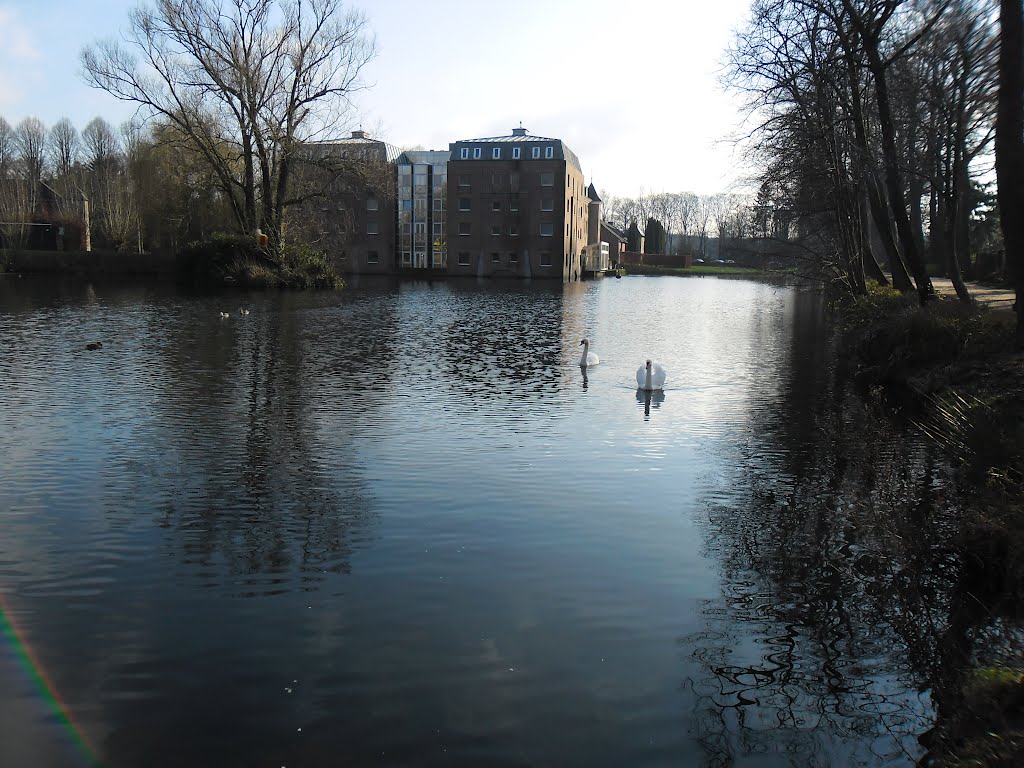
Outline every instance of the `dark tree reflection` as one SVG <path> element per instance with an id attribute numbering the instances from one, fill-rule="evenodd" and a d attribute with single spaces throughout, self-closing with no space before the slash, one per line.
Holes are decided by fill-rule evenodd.
<path id="1" fill-rule="evenodd" d="M 736 756 L 764 751 L 788 756 L 791 765 L 848 765 L 911 764 L 925 755 L 929 732 L 937 719 L 955 713 L 962 677 L 974 657 L 993 650 L 992 635 L 998 635 L 1000 595 L 979 572 L 980 565 L 962 561 L 957 545 L 963 509 L 950 470 L 932 444 L 890 414 L 878 395 L 852 392 L 824 366 L 824 376 L 801 370 L 799 352 L 808 340 L 796 338 L 789 405 L 778 413 L 760 412 L 748 443 L 738 450 L 734 502 L 711 500 L 707 520 L 708 555 L 722 563 L 724 594 L 705 607 L 706 631 L 680 641 L 693 651 L 706 675 L 686 682 L 698 697 L 699 738 L 712 765 L 731 765 Z M 783 450 L 767 450 L 766 438 L 782 441 Z"/>
<path id="2" fill-rule="evenodd" d="M 161 392 L 151 424 L 151 472 L 157 480 L 160 525 L 172 530 L 186 561 L 205 568 L 222 561 L 232 575 L 253 577 L 242 581 L 241 593 L 265 594 L 286 589 L 297 572 L 303 581 L 317 580 L 324 572 L 348 572 L 351 535 L 365 527 L 368 507 L 365 489 L 355 466 L 358 433 L 383 402 L 393 354 L 388 297 L 379 297 L 376 306 L 363 305 L 356 300 L 342 307 L 276 306 L 223 320 L 194 317 L 164 342 L 160 358 L 165 366 L 153 375 L 152 384 Z M 374 318 L 374 333 L 345 333 L 345 324 L 364 323 L 368 315 Z M 290 297 L 282 296 L 275 303 L 287 303 Z M 330 324 L 334 333 L 320 332 Z M 189 318 L 188 306 L 180 314 Z"/>

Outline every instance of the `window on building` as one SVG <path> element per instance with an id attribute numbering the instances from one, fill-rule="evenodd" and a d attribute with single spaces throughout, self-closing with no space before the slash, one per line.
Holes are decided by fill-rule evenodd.
<path id="1" fill-rule="evenodd" d="M 493 186 L 501 186 L 504 180 L 504 175 L 501 173 L 491 173 L 491 182 Z"/>
<path id="2" fill-rule="evenodd" d="M 411 251 L 402 251 L 402 264 L 406 266 L 411 264 Z"/>
<path id="3" fill-rule="evenodd" d="M 510 200 L 509 210 L 516 213 L 519 209 L 519 202 L 518 198 L 514 197 L 514 198 Z"/>
<path id="4" fill-rule="evenodd" d="M 459 222 L 459 236 L 467 236 L 471 234 L 471 226 L 470 222 Z"/>
<path id="5" fill-rule="evenodd" d="M 517 224 L 511 224 L 509 230 L 509 235 L 512 237 L 518 237 L 519 233 Z"/>
<path id="6" fill-rule="evenodd" d="M 434 222 L 432 225 L 432 232 L 434 235 L 438 235 L 442 234 L 442 224 L 439 222 Z"/>
<path id="7" fill-rule="evenodd" d="M 541 203 L 541 211 L 553 211 L 553 206 L 554 202 L 553 198 L 542 198 Z"/>
<path id="8" fill-rule="evenodd" d="M 552 254 L 549 252 L 543 252 L 543 250 L 540 254 L 539 259 L 540 266 L 544 266 L 549 267 L 552 265 Z"/>
<path id="9" fill-rule="evenodd" d="M 440 198 L 434 198 L 432 202 L 432 207 L 434 211 L 439 211 L 443 209 L 443 200 Z"/>
<path id="10" fill-rule="evenodd" d="M 493 252 L 492 251 L 491 256 L 492 263 L 500 263 L 501 259 L 500 258 L 500 253 L 498 252 Z"/>
<path id="11" fill-rule="evenodd" d="M 539 146 L 536 146 L 532 148 L 532 158 L 535 159 L 539 159 L 541 150 Z"/>
<path id="12" fill-rule="evenodd" d="M 540 173 L 540 180 L 541 186 L 546 186 L 548 187 L 553 186 L 553 181 L 554 175 L 550 172 Z"/>
<path id="13" fill-rule="evenodd" d="M 367 199 L 366 207 L 367 211 L 378 211 L 378 200 L 374 197 L 372 197 Z"/>
<path id="14" fill-rule="evenodd" d="M 426 231 L 426 222 L 416 222 L 414 225 L 414 232 L 417 234 L 424 234 Z"/>
<path id="15" fill-rule="evenodd" d="M 515 252 L 509 252 L 509 262 L 513 264 L 517 263 L 518 261 L 518 254 Z"/>
<path id="16" fill-rule="evenodd" d="M 553 222 L 542 222 L 540 225 L 540 236 L 553 236 Z"/>
<path id="17" fill-rule="evenodd" d="M 367 235 L 375 235 L 379 234 L 378 223 L 374 221 L 370 221 L 372 222 L 367 222 Z"/>
<path id="18" fill-rule="evenodd" d="M 461 150 L 460 155 L 460 159 L 468 159 L 469 157 L 469 148 L 464 146 Z"/>
<path id="19" fill-rule="evenodd" d="M 520 147 L 512 147 L 512 159 L 516 160 L 520 159 L 520 155 L 521 149 Z"/>
<path id="20" fill-rule="evenodd" d="M 476 159 L 480 159 L 481 157 L 481 148 L 479 147 L 474 147 L 473 150 L 473 158 Z"/>
<path id="21" fill-rule="evenodd" d="M 470 252 L 466 251 L 458 251 L 458 264 L 462 266 L 468 266 L 470 263 Z"/>
<path id="22" fill-rule="evenodd" d="M 459 188 L 466 188 L 470 187 L 470 174 L 459 174 L 458 183 Z"/>
<path id="23" fill-rule="evenodd" d="M 377 250 L 368 251 L 367 258 L 367 264 L 375 264 L 379 263 L 379 255 Z"/>
<path id="24" fill-rule="evenodd" d="M 548 145 L 545 149 L 545 158 L 548 159 L 552 159 L 553 157 L 553 147 Z"/>
<path id="25" fill-rule="evenodd" d="M 492 211 L 500 211 L 502 206 L 501 201 L 492 201 Z"/>
<path id="26" fill-rule="evenodd" d="M 411 211 L 413 206 L 413 201 L 410 199 L 402 199 L 402 211 Z"/>
<path id="27" fill-rule="evenodd" d="M 491 225 L 491 236 L 501 236 L 501 227 L 498 225 Z"/>
<path id="28" fill-rule="evenodd" d="M 471 203 L 470 198 L 459 198 L 459 211 L 471 211 Z"/>
<path id="29" fill-rule="evenodd" d="M 492 159 L 501 159 L 501 147 L 492 147 Z"/>

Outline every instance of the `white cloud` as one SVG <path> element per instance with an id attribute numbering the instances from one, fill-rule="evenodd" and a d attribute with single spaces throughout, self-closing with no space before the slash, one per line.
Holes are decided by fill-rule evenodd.
<path id="1" fill-rule="evenodd" d="M 17 9 L 7 6 L 0 6 L 0 36 L 3 40 L 3 45 L 0 49 L 0 53 L 7 64 L 15 65 L 33 63 L 42 59 L 42 54 L 36 45 L 30 28 L 22 22 Z"/>
<path id="2" fill-rule="evenodd" d="M 3 43 L 0 47 L 0 112 L 18 111 L 26 97 L 26 87 L 32 80 L 31 69 L 37 66 L 42 56 L 34 41 L 30 28 L 22 21 L 16 8 L 0 5 L 0 39 Z"/>

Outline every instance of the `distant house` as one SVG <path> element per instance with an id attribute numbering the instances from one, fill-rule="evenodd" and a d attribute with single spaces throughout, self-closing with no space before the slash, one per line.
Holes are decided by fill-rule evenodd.
<path id="1" fill-rule="evenodd" d="M 64 250 L 67 245 L 78 248 L 77 238 L 81 227 L 76 217 L 62 214 L 66 205 L 61 194 L 47 183 L 39 181 L 33 185 L 16 178 L 0 179 L 0 248 L 9 248 L 35 250 Z"/>
<path id="2" fill-rule="evenodd" d="M 645 252 L 645 238 L 644 234 L 640 229 L 637 222 L 634 221 L 627 230 L 626 235 L 627 246 L 626 250 L 633 253 L 641 254 Z"/>
<path id="3" fill-rule="evenodd" d="M 600 221 L 600 240 L 609 244 L 609 248 L 610 260 L 612 264 L 619 264 L 622 260 L 622 255 L 626 250 L 627 238 L 625 234 L 612 225 L 605 221 Z"/>

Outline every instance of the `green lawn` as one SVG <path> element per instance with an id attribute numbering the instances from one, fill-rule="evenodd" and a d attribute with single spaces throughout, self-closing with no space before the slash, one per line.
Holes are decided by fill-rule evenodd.
<path id="1" fill-rule="evenodd" d="M 696 265 L 686 268 L 661 267 L 644 265 L 625 265 L 626 274 L 651 275 L 725 275 L 764 274 L 762 270 L 752 268 L 736 266 L 718 266 L 706 265 Z"/>

